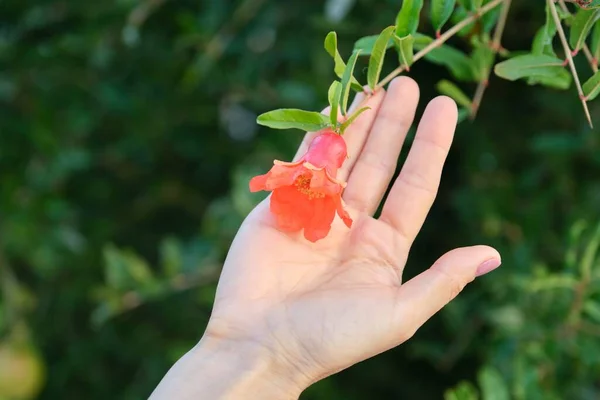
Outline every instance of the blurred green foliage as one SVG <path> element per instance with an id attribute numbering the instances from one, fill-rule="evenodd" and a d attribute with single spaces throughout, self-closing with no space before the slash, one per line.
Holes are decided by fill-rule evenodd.
<path id="1" fill-rule="evenodd" d="M 399 0 L 331 0 L 327 2 L 258 0 L 110 0 L 92 3 L 72 0 L 5 1 L 0 2 L 0 255 L 3 297 L 0 318 L 4 345 L 25 341 L 43 361 L 47 376 L 39 399 L 145 399 L 172 364 L 199 339 L 209 314 L 219 267 L 240 222 L 263 195 L 247 193 L 248 178 L 267 169 L 273 158 L 289 159 L 301 138 L 299 132 L 277 132 L 255 126 L 256 114 L 281 106 L 316 109 L 327 103 L 327 89 L 333 77 L 331 58 L 322 48 L 325 33 L 337 30 L 340 51 L 346 58 L 356 39 L 381 32 L 399 8 Z M 502 252 L 504 267 L 474 284 L 406 344 L 314 385 L 302 397 L 308 399 L 420 398 L 493 399 L 596 399 L 600 390 L 600 265 L 596 256 L 600 197 L 600 140 L 586 125 L 576 94 L 492 79 L 476 122 L 459 125 L 437 202 L 412 251 L 407 274 L 412 277 L 452 247 L 483 243 L 496 246 Z M 515 2 L 502 45 L 511 50 L 529 49 L 534 35 L 545 19 L 544 8 L 534 2 Z M 421 85 L 421 107 L 435 95 L 435 83 L 450 76 L 443 68 L 423 62 L 411 67 L 411 74 Z M 600 121 L 599 102 L 589 104 L 593 119 Z M 14 340 L 15 328 L 26 321 L 27 333 Z M 364 82 L 366 63 L 359 61 L 356 75 Z M 421 26 L 431 34 L 434 30 L 424 19 Z"/>

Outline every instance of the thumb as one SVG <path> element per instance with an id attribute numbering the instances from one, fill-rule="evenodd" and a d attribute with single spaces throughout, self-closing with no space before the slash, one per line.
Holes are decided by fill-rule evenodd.
<path id="1" fill-rule="evenodd" d="M 413 333 L 437 312 L 457 296 L 468 283 L 472 282 L 475 278 L 493 270 L 500 266 L 501 260 L 500 254 L 493 248 L 486 246 L 472 246 L 452 250 L 442 256 L 427 270 L 402 285 L 398 290 L 397 298 L 398 310 L 402 315 L 397 316 L 404 326 L 405 332 Z"/>

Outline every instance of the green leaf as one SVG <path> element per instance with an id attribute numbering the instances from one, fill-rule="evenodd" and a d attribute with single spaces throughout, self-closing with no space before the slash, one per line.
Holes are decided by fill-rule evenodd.
<path id="1" fill-rule="evenodd" d="M 414 33 L 416 34 L 412 35 L 414 39 L 414 44 L 415 48 L 417 48 L 421 49 L 432 43 L 434 40 L 433 38 L 424 34 L 418 33 Z"/>
<path id="2" fill-rule="evenodd" d="M 556 56 L 553 47 L 553 40 L 557 32 L 557 28 L 553 18 L 550 10 L 546 4 L 545 10 L 546 14 L 546 21 L 544 25 L 540 29 L 536 35 L 532 47 L 532 54 L 544 54 L 552 56 Z"/>
<path id="3" fill-rule="evenodd" d="M 160 244 L 159 250 L 160 256 L 160 263 L 165 277 L 170 278 L 174 277 L 181 271 L 182 265 L 182 260 L 181 247 L 179 243 L 176 239 L 167 236 Z"/>
<path id="4" fill-rule="evenodd" d="M 591 29 L 600 18 L 600 9 L 580 9 L 576 14 L 571 23 L 569 42 L 572 50 L 579 51 L 584 44 L 587 37 Z"/>
<path id="5" fill-rule="evenodd" d="M 103 250 L 105 266 L 105 273 L 107 282 L 110 287 L 121 290 L 136 289 L 139 285 L 150 284 L 153 280 L 153 275 L 146 261 L 131 251 L 122 250 L 112 245 L 107 245 Z"/>
<path id="6" fill-rule="evenodd" d="M 478 400 L 479 398 L 478 391 L 471 383 L 466 381 L 462 381 L 454 388 L 446 390 L 444 394 L 444 400 Z"/>
<path id="7" fill-rule="evenodd" d="M 564 69 L 563 64 L 563 60 L 547 55 L 540 55 L 528 54 L 515 57 L 497 64 L 494 69 L 497 76 L 512 81 L 526 77 L 555 77 L 560 73 L 559 71 Z"/>
<path id="8" fill-rule="evenodd" d="M 589 300 L 584 303 L 583 310 L 585 313 L 587 315 L 595 321 L 595 322 L 600 323 L 600 304 L 597 303 L 591 300 Z"/>
<path id="9" fill-rule="evenodd" d="M 457 104 L 458 104 L 470 110 L 472 106 L 472 102 L 470 98 L 459 88 L 453 83 L 447 80 L 442 80 L 437 83 L 436 88 L 441 94 L 448 96 L 455 100 Z"/>
<path id="10" fill-rule="evenodd" d="M 479 10 L 477 9 L 481 8 L 483 0 L 471 0 L 472 7 L 470 8 L 473 10 Z"/>
<path id="11" fill-rule="evenodd" d="M 493 64 L 495 55 L 490 46 L 484 43 L 474 42 L 475 48 L 471 56 L 471 65 L 473 72 L 473 76 L 477 81 L 481 81 L 485 79 L 489 76 L 489 70 Z"/>
<path id="12" fill-rule="evenodd" d="M 435 31 L 439 33 L 444 24 L 448 21 L 454 10 L 456 4 L 456 0 L 431 0 L 431 20 Z"/>
<path id="13" fill-rule="evenodd" d="M 258 124 L 275 129 L 298 129 L 306 131 L 318 131 L 329 126 L 330 126 L 329 117 L 323 114 L 316 112 L 306 111 L 298 109 L 278 109 L 259 115 L 257 119 Z"/>
<path id="14" fill-rule="evenodd" d="M 532 45 L 531 54 L 538 55 L 547 55 L 551 56 L 556 57 L 556 54 L 553 48 L 553 40 L 556 33 L 555 27 L 553 32 L 548 25 L 544 25 L 539 29 L 534 38 Z"/>
<path id="15" fill-rule="evenodd" d="M 359 50 L 361 51 L 360 54 L 361 56 L 370 55 L 372 54 L 373 46 L 374 48 L 375 43 L 379 37 L 379 35 L 371 35 L 373 36 L 368 36 L 360 38 L 359 40 L 355 42 L 354 49 L 355 52 Z M 393 46 L 394 42 L 391 38 L 387 44 L 386 49 L 388 49 Z"/>
<path id="16" fill-rule="evenodd" d="M 349 97 L 349 93 L 350 83 L 353 76 L 353 72 L 355 67 L 356 61 L 360 52 L 359 51 L 352 54 L 344 71 L 343 75 L 341 79 L 341 96 L 340 94 L 341 110 L 343 115 L 346 115 L 347 106 Z"/>
<path id="17" fill-rule="evenodd" d="M 593 31 L 591 36 L 591 40 L 590 49 L 594 59 L 599 60 L 600 58 L 600 21 L 598 21 L 594 26 Z"/>
<path id="18" fill-rule="evenodd" d="M 340 132 L 343 134 L 346 129 L 349 126 L 365 111 L 371 109 L 370 107 L 362 107 L 351 115 L 348 119 L 341 124 L 340 128 Z"/>
<path id="19" fill-rule="evenodd" d="M 496 25 L 502 10 L 502 7 L 496 7 L 485 14 L 481 17 L 481 23 L 484 33 L 489 34 Z"/>
<path id="20" fill-rule="evenodd" d="M 572 81 L 572 75 L 570 72 L 563 68 L 556 75 L 552 76 L 537 76 L 529 77 L 527 80 L 528 85 L 541 85 L 550 88 L 560 90 L 566 90 L 570 88 Z"/>
<path id="21" fill-rule="evenodd" d="M 341 79 L 346 67 L 346 65 L 338 51 L 337 46 L 337 36 L 336 32 L 332 31 L 327 34 L 327 35 L 324 41 L 324 47 L 327 52 L 334 60 L 334 71 L 337 76 Z M 352 81 L 352 89 L 358 92 L 363 92 L 363 87 L 353 76 Z"/>
<path id="22" fill-rule="evenodd" d="M 592 236 L 583 253 L 580 266 L 581 276 L 588 280 L 591 275 L 592 267 L 597 256 L 598 250 L 600 246 L 600 224 L 598 224 L 595 231 Z"/>
<path id="23" fill-rule="evenodd" d="M 401 9 L 396 18 L 396 35 L 399 37 L 403 37 L 414 34 L 418 27 L 421 10 L 423 6 L 423 0 L 403 0 Z"/>
<path id="24" fill-rule="evenodd" d="M 341 93 L 342 86 L 340 82 L 334 81 L 330 87 L 328 92 L 328 96 L 330 107 L 330 121 L 333 126 L 336 126 L 338 122 L 338 117 L 339 105 Z"/>
<path id="25" fill-rule="evenodd" d="M 549 290 L 564 289 L 573 290 L 577 284 L 580 282 L 571 275 L 563 274 L 556 274 L 545 277 L 533 279 L 527 283 L 527 290 L 533 292 Z"/>
<path id="26" fill-rule="evenodd" d="M 478 372 L 478 381 L 483 400 L 510 400 L 509 390 L 505 381 L 499 372 L 494 368 L 489 366 L 485 366 Z"/>
<path id="27" fill-rule="evenodd" d="M 408 69 L 412 65 L 414 52 L 413 48 L 414 42 L 414 38 L 411 34 L 403 38 L 400 38 L 394 34 L 393 39 L 399 56 L 399 60 L 400 64 L 404 66 Z"/>
<path id="28" fill-rule="evenodd" d="M 600 93 L 600 71 L 597 72 L 583 84 L 582 88 L 584 93 L 588 101 L 594 100 Z"/>
<path id="29" fill-rule="evenodd" d="M 425 55 L 424 58 L 428 61 L 438 65 L 444 66 L 449 69 L 454 78 L 460 81 L 473 81 L 475 80 L 472 72 L 471 61 L 469 57 L 460 51 L 447 45 L 442 45 L 439 47 L 435 48 Z M 416 50 L 421 50 L 434 40 L 423 35 L 417 34 L 415 38 L 414 46 Z"/>
<path id="30" fill-rule="evenodd" d="M 464 108 L 460 108 L 458 111 L 458 113 L 457 124 L 458 124 L 466 120 L 471 114 L 471 109 Z"/>
<path id="31" fill-rule="evenodd" d="M 456 25 L 468 17 L 470 14 L 466 6 L 464 6 L 460 0 L 458 0 L 459 6 L 455 10 L 451 17 L 451 22 Z M 472 32 L 476 22 L 471 22 L 460 30 L 458 33 L 458 36 L 463 37 L 467 35 Z"/>
<path id="32" fill-rule="evenodd" d="M 374 90 L 378 82 L 385 56 L 388 42 L 389 42 L 395 28 L 394 26 L 390 26 L 382 31 L 375 43 L 372 52 L 369 62 L 367 82 L 370 88 Z"/>
<path id="33" fill-rule="evenodd" d="M 568 237 L 568 246 L 567 250 L 565 254 L 565 263 L 568 269 L 573 270 L 576 265 L 578 249 L 578 245 L 581 237 L 588 225 L 587 221 L 584 219 L 579 219 L 574 223 L 569 230 Z M 572 141 L 572 135 L 569 135 Z"/>

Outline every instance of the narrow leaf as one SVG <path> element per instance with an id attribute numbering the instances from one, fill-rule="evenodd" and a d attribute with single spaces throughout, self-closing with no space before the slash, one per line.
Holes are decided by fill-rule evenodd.
<path id="1" fill-rule="evenodd" d="M 467 7 L 463 5 L 461 1 L 458 0 L 459 5 L 454 12 L 451 17 L 451 22 L 455 25 L 467 18 L 470 14 Z M 465 37 L 474 31 L 475 22 L 471 22 L 460 30 L 457 35 L 461 37 Z"/>
<path id="2" fill-rule="evenodd" d="M 338 51 L 337 46 L 337 36 L 336 32 L 332 31 L 327 34 L 327 35 L 324 41 L 324 47 L 327 52 L 334 60 L 334 71 L 337 77 L 341 78 L 345 70 L 346 65 Z M 358 92 L 363 92 L 363 87 L 353 76 L 352 81 L 352 89 Z"/>
<path id="3" fill-rule="evenodd" d="M 489 366 L 485 366 L 478 372 L 478 382 L 482 392 L 482 398 L 486 400 L 510 400 L 509 389 L 506 382 L 498 370 Z"/>
<path id="4" fill-rule="evenodd" d="M 356 41 L 354 47 L 354 51 L 361 51 L 360 55 L 362 56 L 371 55 L 375 43 L 379 37 L 379 35 L 374 35 L 370 36 L 363 37 Z M 393 46 L 394 42 L 391 39 L 387 44 L 386 50 Z"/>
<path id="5" fill-rule="evenodd" d="M 537 76 L 552 77 L 556 76 L 563 67 L 563 61 L 555 57 L 544 55 L 538 55 L 528 54 L 515 57 L 497 64 L 494 69 L 497 76 L 512 81 L 526 77 Z"/>
<path id="6" fill-rule="evenodd" d="M 471 109 L 472 105 L 471 99 L 459 88 L 453 83 L 447 80 L 442 80 L 437 83 L 436 87 L 438 91 L 442 94 L 450 97 L 456 101 L 456 103 L 466 108 Z"/>
<path id="7" fill-rule="evenodd" d="M 403 38 L 399 38 L 399 37 L 395 35 L 393 37 L 399 57 L 399 63 L 409 69 L 413 62 L 414 49 L 413 48 L 414 42 L 414 38 L 411 34 Z"/>
<path id="8" fill-rule="evenodd" d="M 395 27 L 391 26 L 382 31 L 375 43 L 369 62 L 367 81 L 370 88 L 374 90 L 378 82 L 387 49 L 387 46 Z"/>
<path id="9" fill-rule="evenodd" d="M 370 109 L 370 107 L 363 107 L 358 110 L 351 115 L 348 119 L 341 124 L 340 128 L 340 132 L 343 134 L 346 128 L 352 124 L 363 112 Z"/>
<path id="10" fill-rule="evenodd" d="M 556 28 L 552 31 L 548 25 L 544 25 L 543 27 L 539 29 L 534 38 L 532 45 L 531 53 L 535 55 L 547 55 L 551 56 L 556 57 L 556 54 L 553 48 L 553 40 L 556 34 Z"/>
<path id="11" fill-rule="evenodd" d="M 589 301 L 586 301 L 583 307 L 583 311 L 591 318 L 595 321 L 595 322 L 600 323 L 600 304 L 597 303 L 592 300 L 587 300 Z"/>
<path id="12" fill-rule="evenodd" d="M 481 23 L 484 33 L 489 34 L 496 25 L 502 11 L 502 7 L 497 7 L 489 11 L 481 17 Z"/>
<path id="13" fill-rule="evenodd" d="M 401 9 L 396 18 L 396 36 L 403 37 L 414 34 L 418 28 L 420 13 L 423 6 L 423 0 L 403 0 Z"/>
<path id="14" fill-rule="evenodd" d="M 600 21 L 597 21 L 595 25 L 594 26 L 593 31 L 591 37 L 591 44 L 590 49 L 593 55 L 593 57 L 597 62 L 600 58 Z"/>
<path id="15" fill-rule="evenodd" d="M 479 394 L 477 390 L 470 382 L 466 381 L 461 381 L 454 388 L 448 389 L 444 392 L 444 400 L 479 400 Z"/>
<path id="16" fill-rule="evenodd" d="M 306 131 L 317 131 L 329 126 L 330 126 L 329 117 L 321 113 L 301 110 L 297 109 L 278 109 L 259 115 L 257 119 L 258 124 L 275 129 L 298 129 Z"/>
<path id="17" fill-rule="evenodd" d="M 597 254 L 600 247 L 600 223 L 596 228 L 596 229 L 586 247 L 583 253 L 581 260 L 580 269 L 583 279 L 589 279 L 592 273 L 592 268 L 596 259 L 597 259 Z"/>
<path id="18" fill-rule="evenodd" d="M 582 88 L 585 96 L 588 101 L 594 100 L 600 93 L 600 71 L 597 72 L 589 79 L 583 84 Z"/>
<path id="19" fill-rule="evenodd" d="M 573 78 L 570 72 L 563 68 L 563 69 L 557 71 L 557 75 L 547 76 L 535 76 L 527 78 L 527 83 L 530 85 L 536 85 L 538 84 L 550 88 L 560 90 L 565 90 L 570 88 Z"/>
<path id="20" fill-rule="evenodd" d="M 435 31 L 439 33 L 444 24 L 448 21 L 454 10 L 456 4 L 456 0 L 431 0 L 431 20 Z"/>
<path id="21" fill-rule="evenodd" d="M 334 81 L 330 87 L 328 92 L 328 96 L 330 107 L 330 121 L 333 126 L 337 126 L 338 118 L 339 105 L 341 93 L 342 86 L 340 82 Z"/>
<path id="22" fill-rule="evenodd" d="M 538 32 L 535 37 L 532 47 L 532 54 L 544 54 L 552 56 L 556 56 L 553 47 L 553 40 L 556 35 L 557 31 L 556 25 L 547 4 L 545 8 L 546 14 L 546 21 L 544 25 Z"/>
<path id="23" fill-rule="evenodd" d="M 343 115 L 346 115 L 347 105 L 349 97 L 349 88 L 351 80 L 353 77 L 353 73 L 358 56 L 361 52 L 359 51 L 352 54 L 345 69 L 341 79 L 341 93 L 340 97 L 341 109 Z"/>
<path id="24" fill-rule="evenodd" d="M 478 81 L 482 81 L 489 75 L 488 73 L 493 63 L 495 54 L 490 47 L 486 44 L 476 42 L 475 46 L 476 46 L 471 56 L 471 65 L 475 79 Z"/>
<path id="25" fill-rule="evenodd" d="M 600 18 L 600 9 L 580 9 L 576 14 L 572 21 L 571 25 L 569 42 L 572 50 L 579 51 L 584 44 L 587 37 L 591 29 Z"/>

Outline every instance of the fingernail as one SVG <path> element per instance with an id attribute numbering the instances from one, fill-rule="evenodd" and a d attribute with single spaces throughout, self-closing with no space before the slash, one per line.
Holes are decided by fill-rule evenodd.
<path id="1" fill-rule="evenodd" d="M 500 266 L 501 264 L 501 260 L 497 258 L 492 258 L 482 263 L 478 268 L 476 274 L 477 277 L 484 275 L 494 270 Z"/>

